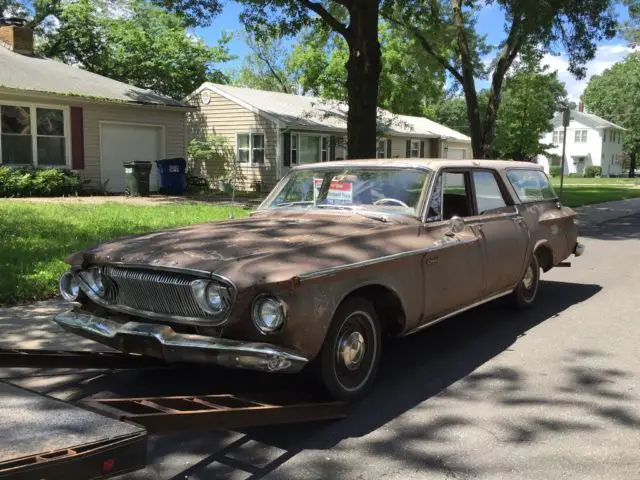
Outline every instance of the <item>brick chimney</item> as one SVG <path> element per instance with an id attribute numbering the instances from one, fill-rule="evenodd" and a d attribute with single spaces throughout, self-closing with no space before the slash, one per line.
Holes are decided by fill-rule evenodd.
<path id="1" fill-rule="evenodd" d="M 0 18 L 0 45 L 1 45 L 17 53 L 28 55 L 33 55 L 33 32 L 31 28 L 25 26 L 26 22 L 24 19 L 18 18 Z"/>
<path id="2" fill-rule="evenodd" d="M 584 112 L 584 105 L 581 101 L 578 106 L 578 111 L 580 112 Z"/>

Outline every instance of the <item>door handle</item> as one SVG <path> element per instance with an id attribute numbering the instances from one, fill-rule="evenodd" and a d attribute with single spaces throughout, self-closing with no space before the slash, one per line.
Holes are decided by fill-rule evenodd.
<path id="1" fill-rule="evenodd" d="M 521 224 L 522 223 L 524 222 L 524 218 L 520 216 L 516 217 L 514 217 L 514 221 Z"/>

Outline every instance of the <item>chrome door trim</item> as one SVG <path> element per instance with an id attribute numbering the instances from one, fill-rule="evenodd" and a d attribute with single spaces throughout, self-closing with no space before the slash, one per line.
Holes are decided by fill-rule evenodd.
<path id="1" fill-rule="evenodd" d="M 375 258 L 318 270 L 305 273 L 295 277 L 299 283 L 343 272 L 374 265 L 385 262 L 392 261 L 416 255 L 420 255 L 442 250 L 448 248 L 479 242 L 478 238 L 471 238 L 472 239 L 442 241 L 444 242 L 432 246 L 420 249 L 406 251 Z"/>
<path id="2" fill-rule="evenodd" d="M 407 336 L 415 333 L 423 329 L 436 324 L 442 321 L 459 314 L 474 308 L 481 305 L 492 301 L 510 294 L 515 290 L 511 289 L 491 296 L 462 308 L 456 310 L 450 313 L 444 315 L 428 322 L 418 326 L 410 330 L 401 336 Z"/>

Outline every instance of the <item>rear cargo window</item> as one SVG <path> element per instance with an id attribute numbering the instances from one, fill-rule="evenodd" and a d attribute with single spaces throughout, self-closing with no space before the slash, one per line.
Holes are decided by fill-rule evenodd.
<path id="1" fill-rule="evenodd" d="M 507 171 L 507 176 L 510 183 L 513 187 L 520 201 L 525 202 L 532 202 L 544 200 L 552 200 L 558 198 L 545 173 L 539 170 L 517 169 L 512 169 Z"/>

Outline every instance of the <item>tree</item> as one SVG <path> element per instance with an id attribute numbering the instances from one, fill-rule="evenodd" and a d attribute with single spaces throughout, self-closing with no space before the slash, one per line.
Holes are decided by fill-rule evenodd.
<path id="1" fill-rule="evenodd" d="M 44 37 L 40 50 L 47 56 L 57 58 L 67 63 L 76 64 L 90 71 L 179 99 L 207 80 L 225 81 L 222 75 L 214 65 L 231 59 L 225 45 L 229 38 L 223 38 L 217 47 L 209 47 L 199 38 L 189 35 L 184 28 L 182 18 L 167 12 L 142 0 L 123 1 L 120 9 L 113 11 L 113 2 L 101 2 L 94 0 L 78 0 L 74 2 L 64 3 L 58 16 L 59 24 L 58 28 Z"/>
<path id="2" fill-rule="evenodd" d="M 289 53 L 285 48 L 280 37 L 266 37 L 257 38 L 254 34 L 246 33 L 243 38 L 251 51 L 245 58 L 239 71 L 233 75 L 232 83 L 242 86 L 264 90 L 275 91 L 286 93 L 294 93 L 294 84 L 288 64 Z"/>
<path id="3" fill-rule="evenodd" d="M 348 150 L 353 157 L 374 157 L 376 149 L 376 119 L 378 92 L 378 82 L 381 66 L 381 53 L 378 38 L 379 0 L 327 0 L 323 1 L 305 0 L 241 0 L 245 5 L 242 18 L 247 28 L 259 35 L 279 31 L 286 35 L 297 34 L 301 29 L 321 22 L 324 27 L 342 36 L 348 45 L 349 55 L 346 63 L 348 110 L 347 119 L 348 141 Z"/>
<path id="4" fill-rule="evenodd" d="M 425 54 L 414 39 L 401 30 L 386 22 L 381 22 L 379 26 L 382 65 L 379 81 L 378 105 L 395 113 L 411 115 L 424 115 L 441 97 L 445 79 L 443 69 L 429 56 Z M 341 36 L 320 31 L 311 28 L 303 34 L 295 45 L 288 62 L 289 69 L 302 89 L 306 92 L 329 99 L 347 100 L 346 73 L 344 66 L 349 54 L 347 44 Z"/>
<path id="5" fill-rule="evenodd" d="M 560 105 L 567 102 L 567 94 L 564 84 L 557 78 L 557 72 L 548 72 L 548 65 L 540 66 L 541 56 L 537 51 L 529 58 L 525 58 L 514 67 L 514 71 L 505 80 L 501 105 L 496 124 L 496 131 L 493 147 L 496 157 L 517 160 L 531 160 L 552 146 L 540 143 L 541 136 L 553 129 L 552 120 Z M 488 98 L 490 92 L 484 92 Z"/>
<path id="6" fill-rule="evenodd" d="M 637 163 L 637 158 L 640 153 L 640 54 L 636 53 L 629 55 L 625 60 L 614 65 L 602 73 L 591 78 L 581 98 L 589 111 L 610 121 L 628 129 L 624 136 L 624 148 L 629 153 L 630 159 L 629 177 L 635 177 L 634 173 Z"/>
<path id="7" fill-rule="evenodd" d="M 634 47 L 640 45 L 640 0 L 623 0 L 623 3 L 627 5 L 630 18 L 621 25 L 621 31 L 623 35 L 630 43 Z"/>
<path id="8" fill-rule="evenodd" d="M 387 0 L 382 11 L 383 16 L 398 25 L 402 25 L 417 38 L 424 50 L 435 58 L 456 82 L 461 86 L 464 93 L 474 158 L 490 158 L 496 129 L 496 122 L 506 75 L 519 54 L 529 48 L 539 48 L 544 52 L 551 51 L 555 45 L 563 45 L 569 59 L 569 71 L 579 79 L 585 76 L 585 63 L 595 56 L 598 40 L 615 36 L 616 23 L 610 8 L 613 0 L 453 0 L 449 2 L 434 0 Z M 495 49 L 496 53 L 488 68 L 481 60 L 487 46 L 483 38 L 478 37 L 474 29 L 475 16 L 479 10 L 494 3 L 500 6 L 506 21 L 506 37 Z M 482 78 L 490 73 L 490 85 L 486 108 L 482 115 L 475 81 L 477 77 Z M 446 51 L 453 45 L 453 55 Z"/>

